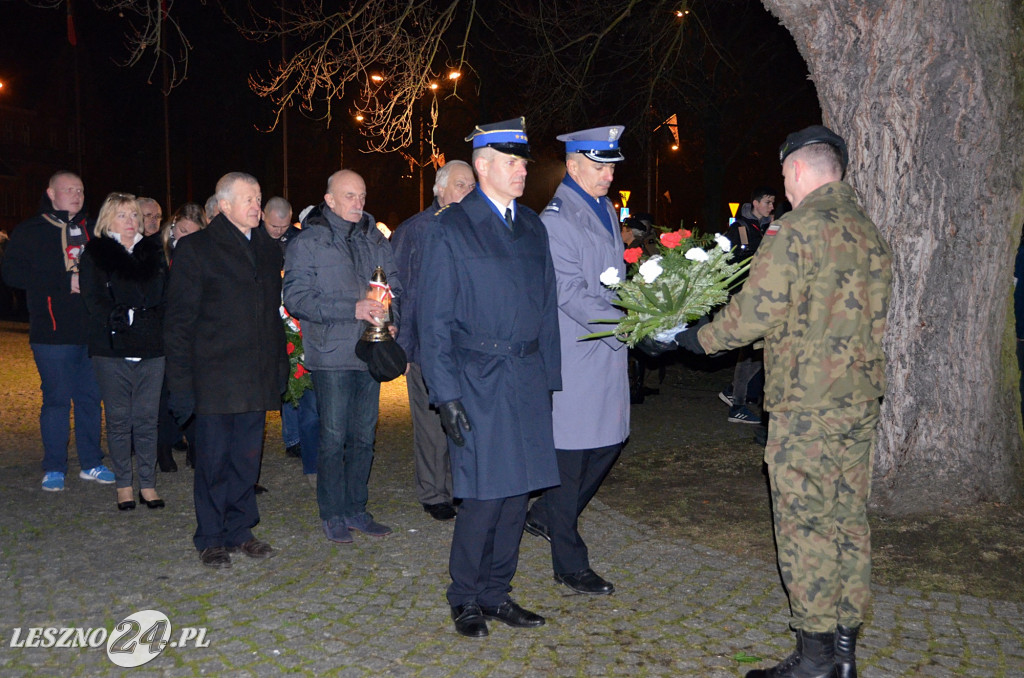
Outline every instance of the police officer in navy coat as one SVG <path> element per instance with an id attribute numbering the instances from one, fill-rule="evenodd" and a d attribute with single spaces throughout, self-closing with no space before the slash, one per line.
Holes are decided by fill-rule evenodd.
<path id="1" fill-rule="evenodd" d="M 552 430 L 551 392 L 561 388 L 560 357 L 555 278 L 545 229 L 535 212 L 515 201 L 524 191 L 529 148 L 523 118 L 477 127 L 467 140 L 473 142 L 473 163 L 479 186 L 460 203 L 441 208 L 428 228 L 418 284 L 432 293 L 419 299 L 417 311 L 422 369 L 432 402 L 439 408 L 449 441 L 454 495 L 462 500 L 455 526 L 450 555 L 451 582 L 447 594 L 457 632 L 470 638 L 487 636 L 486 619 L 494 619 L 515 627 L 535 627 L 544 624 L 544 618 L 520 607 L 508 596 L 515 571 L 530 492 L 559 484 Z"/>

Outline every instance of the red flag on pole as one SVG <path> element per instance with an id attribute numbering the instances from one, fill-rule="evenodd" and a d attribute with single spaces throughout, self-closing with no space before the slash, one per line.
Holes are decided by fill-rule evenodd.
<path id="1" fill-rule="evenodd" d="M 72 4 L 72 0 L 67 0 L 67 34 L 68 42 L 73 46 L 77 46 L 77 37 L 74 24 Z"/>

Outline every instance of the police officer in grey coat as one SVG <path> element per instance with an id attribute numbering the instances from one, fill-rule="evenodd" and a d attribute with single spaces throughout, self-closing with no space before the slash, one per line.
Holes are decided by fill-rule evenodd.
<path id="1" fill-rule="evenodd" d="M 431 293 L 418 299 L 416 312 L 423 376 L 449 439 L 454 495 L 462 500 L 454 528 L 449 567 L 452 581 L 446 593 L 457 633 L 470 637 L 488 636 L 486 618 L 517 627 L 540 627 L 545 618 L 521 607 L 508 596 L 515 571 L 530 492 L 559 483 L 551 424 L 551 392 L 561 388 L 555 280 L 545 229 L 535 212 L 515 201 L 524 191 L 529 148 L 522 118 L 477 127 L 470 136 L 479 186 L 459 203 L 442 208 L 428 227 L 417 284 Z"/>
<path id="2" fill-rule="evenodd" d="M 550 541 L 555 580 L 582 594 L 611 594 L 615 587 L 591 569 L 586 545 L 578 530 L 578 516 L 589 503 L 618 457 L 629 432 L 630 408 L 626 345 L 614 337 L 581 341 L 580 336 L 606 329 L 592 320 L 621 318 L 622 312 L 611 304 L 615 293 L 600 283 L 600 274 L 610 268 L 624 279 L 623 243 L 613 205 L 607 197 L 617 163 L 624 159 L 619 149 L 622 125 L 584 130 L 556 137 L 566 143 L 566 175 L 541 217 L 548 233 L 557 286 L 563 389 L 553 395 L 553 428 L 561 485 L 546 491 L 528 513 L 525 530 Z"/>

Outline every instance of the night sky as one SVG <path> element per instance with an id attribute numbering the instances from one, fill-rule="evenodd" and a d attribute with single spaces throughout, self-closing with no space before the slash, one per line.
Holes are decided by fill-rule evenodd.
<path id="1" fill-rule="evenodd" d="M 81 86 L 81 115 L 84 143 L 82 170 L 90 212 L 95 214 L 106 192 L 117 190 L 155 197 L 167 213 L 163 150 L 163 99 L 159 67 L 150 84 L 151 56 L 129 69 L 116 64 L 128 55 L 123 40 L 124 21 L 99 10 L 88 0 L 75 1 L 77 48 L 67 42 L 66 8 L 42 9 L 31 7 L 23 0 L 0 0 L 0 77 L 6 85 L 0 93 L 1 103 L 30 110 L 63 112 L 74 125 L 76 55 Z M 202 203 L 212 192 L 217 178 L 228 171 L 249 171 L 261 181 L 264 199 L 282 193 L 282 133 L 260 131 L 272 121 L 270 102 L 253 95 L 245 80 L 253 70 L 263 69 L 280 54 L 280 43 L 256 45 L 226 26 L 218 8 L 197 2 L 178 2 L 174 9 L 193 44 L 187 80 L 169 94 L 172 209 L 189 199 Z M 364 154 L 365 143 L 345 109 L 340 109 L 330 127 L 292 112 L 289 117 L 289 198 L 296 210 L 322 199 L 326 177 L 343 163 L 364 175 L 368 185 L 367 211 L 392 224 L 417 211 L 418 191 L 407 164 L 398 154 Z M 773 154 L 788 128 L 767 128 L 752 145 L 749 161 L 740 162 L 725 184 L 729 200 L 746 201 L 753 183 L 782 184 Z M 673 191 L 670 220 L 692 221 L 700 217 L 700 159 L 666 155 L 661 164 L 661 188 Z M 538 162 L 531 165 L 524 202 L 541 210 L 562 176 L 562 147 L 551 140 L 532 138 Z M 619 189 L 632 189 L 631 206 L 642 207 L 647 172 L 635 148 L 618 171 L 612 195 Z M 816 103 L 805 96 L 793 118 L 801 125 L 817 121 Z M 468 144 L 447 140 L 441 149 L 449 159 L 468 159 Z M 789 36 L 766 13 L 765 30 L 769 38 L 787 41 Z M 758 97 L 775 95 L 771 92 L 751 92 L 750 106 L 758 106 Z M 446 139 L 459 139 L 470 130 L 449 130 Z M 804 66 L 788 40 L 795 69 Z M 427 169 L 427 196 L 434 173 Z M 805 68 L 796 79 L 807 78 Z"/>

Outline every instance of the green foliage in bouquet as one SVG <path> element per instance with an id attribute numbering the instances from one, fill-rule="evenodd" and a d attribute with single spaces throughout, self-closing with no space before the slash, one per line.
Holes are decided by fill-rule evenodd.
<path id="1" fill-rule="evenodd" d="M 683 230 L 661 234 L 660 254 L 643 258 L 640 248 L 627 248 L 623 256 L 631 264 L 627 280 L 619 280 L 615 269 L 609 269 L 601 275 L 601 282 L 616 292 L 617 298 L 613 303 L 627 312 L 622 319 L 604 319 L 591 322 L 616 323 L 615 330 L 589 334 L 581 339 L 599 338 L 614 335 L 632 347 L 646 337 L 684 325 L 705 315 L 728 300 L 730 291 L 742 278 L 749 267 L 749 261 L 731 262 L 731 243 L 723 235 L 703 236 Z"/>
<path id="2" fill-rule="evenodd" d="M 283 400 L 297 407 L 305 391 L 313 388 L 310 372 L 306 369 L 303 363 L 304 355 L 303 342 L 300 325 L 298 320 L 290 316 L 282 305 L 281 312 L 285 330 L 289 363 L 289 377 Z"/>

